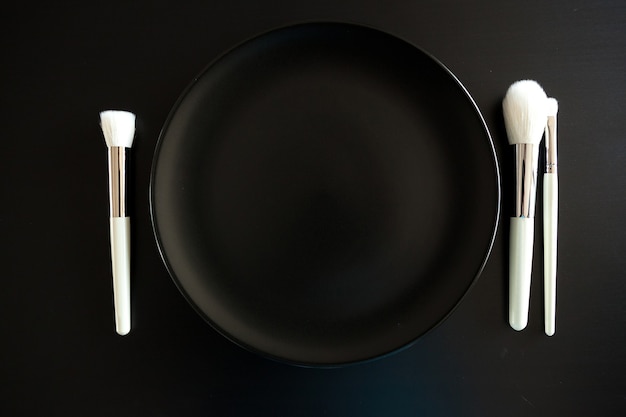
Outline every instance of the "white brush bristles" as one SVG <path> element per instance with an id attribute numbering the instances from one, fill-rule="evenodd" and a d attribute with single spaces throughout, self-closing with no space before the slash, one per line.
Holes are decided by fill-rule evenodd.
<path id="1" fill-rule="evenodd" d="M 135 121 L 136 117 L 133 113 L 125 111 L 119 111 L 109 110 L 100 112 L 101 126 L 107 146 L 110 147 L 114 146 L 130 148 L 132 147 L 135 131 Z"/>
<path id="2" fill-rule="evenodd" d="M 522 80 L 514 83 L 510 86 L 503 101 L 503 109 L 506 131 L 510 145 L 527 143 L 528 144 L 536 144 L 540 143 L 544 130 L 548 113 L 548 102 L 546 94 L 542 87 L 536 81 L 530 80 Z"/>
<path id="3" fill-rule="evenodd" d="M 556 116 L 558 112 L 558 101 L 554 98 L 548 98 L 547 101 L 547 116 Z"/>

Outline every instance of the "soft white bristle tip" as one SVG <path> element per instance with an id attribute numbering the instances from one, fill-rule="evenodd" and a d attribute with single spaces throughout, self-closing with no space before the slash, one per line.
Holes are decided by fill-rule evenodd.
<path id="1" fill-rule="evenodd" d="M 129 148 L 132 147 L 135 131 L 135 122 L 136 118 L 135 114 L 126 111 L 108 110 L 100 113 L 101 127 L 108 147 L 116 146 Z"/>
<path id="2" fill-rule="evenodd" d="M 502 104 L 505 124 L 508 138 L 510 144 L 538 144 L 541 140 L 544 130 L 548 113 L 548 102 L 546 93 L 543 89 L 536 81 L 530 80 L 522 80 L 514 83 L 508 89 Z"/>
<path id="3" fill-rule="evenodd" d="M 558 101 L 554 98 L 548 98 L 547 101 L 547 112 L 548 116 L 556 116 L 558 111 Z"/>

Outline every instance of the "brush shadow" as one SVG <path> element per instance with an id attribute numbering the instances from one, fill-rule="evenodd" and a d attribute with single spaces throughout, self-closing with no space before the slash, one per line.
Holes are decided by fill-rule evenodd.
<path id="1" fill-rule="evenodd" d="M 493 138 L 497 153 L 500 157 L 501 191 L 501 225 L 500 229 L 502 238 L 500 240 L 501 249 L 506 258 L 502 265 L 501 274 L 502 284 L 502 318 L 508 327 L 508 306 L 509 282 L 508 259 L 510 235 L 509 220 L 513 206 L 512 202 L 514 197 L 514 156 L 513 147 L 509 146 L 504 121 L 501 104 L 504 96 L 501 96 L 493 105 L 491 109 L 493 124 Z"/>

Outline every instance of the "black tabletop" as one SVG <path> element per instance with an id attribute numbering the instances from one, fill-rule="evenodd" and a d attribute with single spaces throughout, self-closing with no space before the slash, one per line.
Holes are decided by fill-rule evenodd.
<path id="1" fill-rule="evenodd" d="M 626 5 L 619 1 L 494 2 L 407 1 L 198 1 L 179 3 L 164 0 L 148 2 L 23 2 L 4 7 L 2 18 L 0 196 L 2 287 L 0 302 L 0 414 L 10 416 L 189 416 L 193 415 L 394 416 L 620 416 L 626 414 L 626 335 L 626 299 L 624 238 L 626 131 Z M 399 353 L 370 362 L 332 369 L 298 367 L 263 358 L 233 344 L 210 327 L 180 295 L 161 259 L 152 230 L 148 193 L 153 155 L 162 125 L 181 92 L 206 65 L 228 49 L 263 31 L 305 21 L 351 22 L 375 27 L 409 41 L 435 56 L 460 79 L 480 107 L 494 141 L 502 177 L 502 216 L 491 255 L 480 278 L 452 315 L 442 324 Z M 529 326 L 521 332 L 512 331 L 507 322 L 508 219 L 513 213 L 513 154 L 504 130 L 500 101 L 511 82 L 527 78 L 538 80 L 549 95 L 558 98 L 560 202 L 557 331 L 552 338 L 543 333 L 542 246 L 536 244 Z M 137 133 L 132 152 L 132 331 L 123 338 L 114 331 L 109 243 L 106 147 L 99 126 L 98 112 L 108 109 L 127 109 L 137 114 Z M 541 236 L 541 222 L 536 222 L 536 235 Z"/>

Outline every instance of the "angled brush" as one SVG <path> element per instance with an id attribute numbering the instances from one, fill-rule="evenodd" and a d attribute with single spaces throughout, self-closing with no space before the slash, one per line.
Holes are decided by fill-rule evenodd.
<path id="1" fill-rule="evenodd" d="M 546 166 L 543 178 L 543 210 L 544 242 L 544 322 L 546 335 L 551 336 L 555 334 L 556 298 L 557 245 L 558 201 L 557 151 L 557 121 L 558 103 L 556 99 L 548 98 L 548 113 L 545 134 L 546 158 Z"/>

